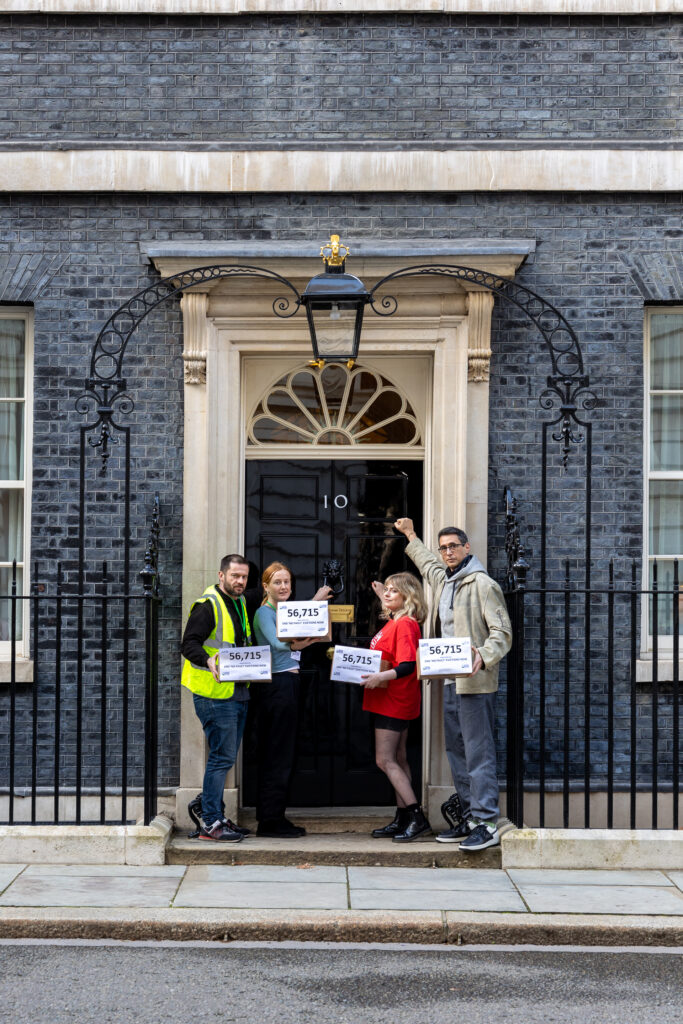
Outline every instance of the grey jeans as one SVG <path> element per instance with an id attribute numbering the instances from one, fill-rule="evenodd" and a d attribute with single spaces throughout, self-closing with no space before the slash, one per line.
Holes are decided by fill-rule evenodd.
<path id="1" fill-rule="evenodd" d="M 496 693 L 474 694 L 457 694 L 455 684 L 444 685 L 444 729 L 446 750 L 456 790 L 462 803 L 465 816 L 485 821 L 496 821 L 499 815 L 495 736 L 495 707 Z"/>

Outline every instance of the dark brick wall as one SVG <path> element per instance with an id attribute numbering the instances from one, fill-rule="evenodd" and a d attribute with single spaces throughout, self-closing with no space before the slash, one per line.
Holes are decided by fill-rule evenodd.
<path id="1" fill-rule="evenodd" d="M 545 296 L 566 314 L 579 335 L 600 407 L 594 413 L 594 568 L 599 577 L 614 554 L 623 572 L 629 557 L 640 557 L 642 512 L 642 390 L 643 300 L 620 257 L 624 253 L 662 253 L 662 259 L 681 257 L 681 201 L 679 196 L 474 194 L 444 195 L 292 196 L 20 196 L 1 199 L 0 257 L 5 251 L 66 255 L 67 261 L 35 303 L 36 326 L 33 557 L 50 583 L 57 559 L 64 558 L 71 582 L 76 558 L 79 429 L 83 422 L 75 410 L 96 333 L 115 306 L 156 277 L 139 254 L 139 243 L 167 239 L 267 238 L 297 240 L 310 249 L 334 227 L 345 237 L 536 238 L 538 250 L 519 272 L 517 280 Z M 182 513 L 182 397 L 181 324 L 177 304 L 158 309 L 140 330 L 126 360 L 125 372 L 136 406 L 131 418 L 133 462 L 133 574 L 141 567 L 150 497 L 158 488 L 162 499 L 164 604 L 161 641 L 161 720 L 162 782 L 177 778 L 179 692 L 176 655 L 181 629 L 179 602 Z M 490 501 L 490 565 L 495 576 L 503 572 L 501 494 L 504 484 L 511 484 L 519 496 L 533 579 L 537 580 L 541 411 L 538 400 L 550 367 L 540 339 L 516 312 L 496 310 L 491 384 Z M 87 557 L 90 584 L 105 558 L 113 586 L 121 576 L 122 447 L 114 450 L 105 479 L 96 475 L 99 462 L 94 452 L 88 458 Z M 572 572 L 582 572 L 585 560 L 583 521 L 583 448 L 579 446 L 565 475 L 552 441 L 550 567 L 557 576 L 563 557 L 571 557 Z M 73 780 L 75 679 L 63 679 L 64 781 Z M 142 764 L 140 622 L 134 613 L 138 655 L 131 683 L 136 699 L 131 714 L 132 764 Z M 24 779 L 30 777 L 29 713 L 30 691 L 19 696 L 19 761 Z M 83 739 L 87 778 L 97 780 L 99 752 L 96 720 Z M 49 715 L 55 698 L 48 650 L 41 657 L 40 707 Z M 557 744 L 562 725 L 561 696 L 553 683 L 548 709 L 548 743 Z M 115 784 L 120 716 L 112 701 L 111 780 Z M 576 666 L 581 665 L 581 615 L 571 627 Z M 595 701 L 604 705 L 605 663 L 595 673 Z M 86 672 L 86 704 L 95 716 L 99 704 Z M 91 643 L 97 643 L 99 624 L 89 611 L 86 621 Z M 596 724 L 598 768 L 604 751 L 604 731 Z M 120 671 L 110 668 L 112 694 L 120 692 Z M 619 687 L 623 699 L 625 646 L 621 644 Z M 576 668 L 574 707 L 580 708 L 580 671 Z M 6 735 L 7 715 L 0 713 L 0 730 Z M 580 746 L 571 755 L 580 770 Z M 49 759 L 49 729 L 43 741 Z M 112 662 L 121 650 L 113 641 Z"/>
<path id="2" fill-rule="evenodd" d="M 302 141 L 389 139 L 401 140 L 530 139 L 672 139 L 680 136 L 681 19 L 667 15 L 638 18 L 387 15 L 321 17 L 284 15 L 228 18 L 155 18 L 103 16 L 8 16 L 0 18 L 0 66 L 3 85 L 0 132 L 13 140 L 77 139 L 171 141 L 293 140 Z"/>

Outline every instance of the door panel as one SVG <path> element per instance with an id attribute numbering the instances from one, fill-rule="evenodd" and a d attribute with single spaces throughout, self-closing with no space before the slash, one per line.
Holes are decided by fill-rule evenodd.
<path id="1" fill-rule="evenodd" d="M 414 461 L 350 461 L 259 461 L 247 462 L 246 557 L 261 570 L 274 559 L 289 565 L 295 578 L 295 597 L 308 599 L 322 583 L 324 562 L 333 557 L 342 560 L 345 570 L 345 589 L 336 602 L 354 605 L 354 622 L 333 625 L 334 642 L 365 646 L 380 626 L 379 604 L 370 590 L 371 581 L 413 566 L 404 556 L 405 540 L 391 527 L 397 517 L 408 514 L 422 531 L 422 464 Z M 329 682 L 328 644 L 317 644 L 303 652 L 301 667 L 301 699 L 297 762 L 290 801 L 293 806 L 344 806 L 385 804 L 393 802 L 393 791 L 374 763 L 374 739 L 368 715 L 362 711 L 362 691 L 354 686 Z M 251 714 L 244 743 L 244 805 L 255 804 L 256 782 L 255 723 Z M 419 787 L 420 757 L 420 726 L 416 722 L 409 735 L 409 755 L 415 783 Z"/>

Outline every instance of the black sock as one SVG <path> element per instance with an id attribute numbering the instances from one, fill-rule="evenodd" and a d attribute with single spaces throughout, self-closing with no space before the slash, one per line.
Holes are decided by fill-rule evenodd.
<path id="1" fill-rule="evenodd" d="M 408 812 L 412 812 L 417 810 L 419 809 L 419 805 L 417 802 L 410 805 L 408 805 L 403 809 Z"/>

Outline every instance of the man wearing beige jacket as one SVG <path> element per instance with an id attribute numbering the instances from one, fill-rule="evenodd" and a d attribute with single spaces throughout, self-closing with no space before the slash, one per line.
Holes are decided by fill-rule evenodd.
<path id="1" fill-rule="evenodd" d="M 406 552 L 432 589 L 435 600 L 429 625 L 430 636 L 469 636 L 472 642 L 473 670 L 470 676 L 457 679 L 444 687 L 444 727 L 446 748 L 455 786 L 463 808 L 463 816 L 456 826 L 436 836 L 439 842 L 458 842 L 462 851 L 476 851 L 500 844 L 497 823 L 499 815 L 495 738 L 495 700 L 498 687 L 498 664 L 512 646 L 512 629 L 501 589 L 471 552 L 466 534 L 458 528 L 447 527 L 438 532 L 439 558 L 431 552 L 416 535 L 412 520 L 402 517 L 394 525 L 409 541 Z"/>

